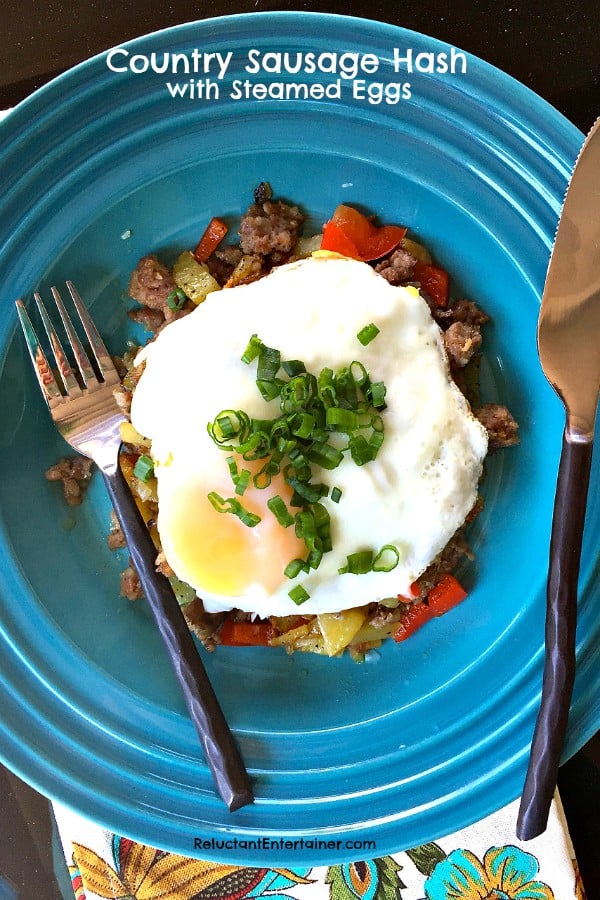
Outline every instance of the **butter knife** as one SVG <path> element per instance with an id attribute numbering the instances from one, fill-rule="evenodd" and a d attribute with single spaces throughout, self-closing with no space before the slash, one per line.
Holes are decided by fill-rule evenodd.
<path id="1" fill-rule="evenodd" d="M 563 749 L 575 675 L 577 588 L 591 462 L 595 420 L 600 386 L 600 122 L 599 118 L 587 136 L 576 162 L 565 198 L 549 263 L 538 324 L 538 350 L 543 371 L 564 404 L 566 416 L 558 474 L 550 544 L 545 640 L 546 644 L 542 694 L 517 821 L 517 837 L 527 841 L 545 831 Z"/>

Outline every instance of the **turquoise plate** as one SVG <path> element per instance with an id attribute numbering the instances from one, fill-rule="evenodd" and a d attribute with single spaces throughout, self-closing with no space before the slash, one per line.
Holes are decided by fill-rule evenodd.
<path id="1" fill-rule="evenodd" d="M 179 853 L 249 864 L 315 864 L 385 854 L 439 837 L 497 810 L 520 793 L 540 690 L 543 649 L 544 589 L 551 509 L 563 420 L 561 405 L 543 378 L 536 356 L 535 329 L 540 294 L 562 195 L 583 136 L 551 107 L 509 77 L 471 56 L 453 72 L 424 71 L 451 49 L 430 38 L 383 24 L 327 15 L 270 12 L 192 23 L 134 41 L 112 58 L 119 72 L 109 70 L 104 54 L 72 70 L 27 99 L 0 127 L 0 349 L 1 467 L 0 608 L 1 756 L 8 766 L 47 795 L 122 834 Z M 126 563 L 106 547 L 109 507 L 100 482 L 93 483 L 84 505 L 70 511 L 42 473 L 65 450 L 40 399 L 16 324 L 13 301 L 68 277 L 77 283 L 112 351 L 119 352 L 131 334 L 125 299 L 129 271 L 147 251 L 172 252 L 193 243 L 213 213 L 235 221 L 262 179 L 309 211 L 314 224 L 322 222 L 340 201 L 362 204 L 388 221 L 406 223 L 456 276 L 456 291 L 476 299 L 492 316 L 482 374 L 484 399 L 506 402 L 521 423 L 521 445 L 491 457 L 485 483 L 486 507 L 471 534 L 477 560 L 462 573 L 471 593 L 466 602 L 401 645 L 388 644 L 367 664 L 259 649 L 220 649 L 205 660 L 255 783 L 256 803 L 231 815 L 217 798 L 165 655 L 143 603 L 130 604 L 119 597 L 119 571 Z M 600 606 L 597 579 L 598 465 L 594 467 L 581 575 L 579 666 L 566 754 L 577 750 L 600 724 Z M 380 70 L 366 74 L 246 72 L 253 58 L 273 69 L 272 51 L 323 53 L 374 54 Z M 233 54 L 216 98 L 172 97 L 166 83 L 197 86 L 205 75 L 157 73 L 164 51 L 194 57 L 194 52 Z M 420 71 L 394 73 L 394 48 L 420 55 Z M 292 82 L 311 86 L 313 99 L 276 99 Z M 267 96 L 236 99 L 236 80 Z M 410 97 L 394 102 L 395 89 L 373 85 L 410 84 Z"/>

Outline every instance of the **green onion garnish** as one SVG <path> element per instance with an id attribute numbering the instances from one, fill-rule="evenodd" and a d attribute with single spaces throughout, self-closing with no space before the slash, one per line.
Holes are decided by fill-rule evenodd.
<path id="1" fill-rule="evenodd" d="M 297 585 L 289 591 L 289 595 L 295 604 L 300 605 L 308 600 L 310 596 L 306 590 L 300 585 Z"/>
<path id="2" fill-rule="evenodd" d="M 294 517 L 289 512 L 283 500 L 279 495 L 276 495 L 267 501 L 267 506 L 275 516 L 280 525 L 287 528 L 294 523 Z"/>
<path id="3" fill-rule="evenodd" d="M 154 475 L 154 463 L 151 457 L 145 454 L 141 454 L 135 464 L 133 471 L 134 476 L 144 482 L 147 482 Z"/>
<path id="4" fill-rule="evenodd" d="M 368 345 L 379 333 L 379 329 L 373 322 L 364 327 L 358 332 L 357 337 L 360 343 L 364 346 Z"/>
<path id="5" fill-rule="evenodd" d="M 370 385 L 368 392 L 372 406 L 378 409 L 384 408 L 385 404 L 386 389 L 383 382 L 375 382 Z"/>
<path id="6" fill-rule="evenodd" d="M 271 381 L 275 379 L 281 365 L 281 355 L 279 351 L 273 348 L 263 346 L 259 353 L 257 371 L 257 381 Z"/>
<path id="7" fill-rule="evenodd" d="M 242 469 L 238 475 L 235 484 L 235 493 L 242 497 L 249 483 L 251 474 L 249 469 Z"/>
<path id="8" fill-rule="evenodd" d="M 264 345 L 255 333 L 251 338 L 241 358 L 244 363 L 249 364 L 259 355 Z"/>
<path id="9" fill-rule="evenodd" d="M 261 520 L 260 516 L 252 513 L 245 509 L 237 499 L 233 498 L 225 499 L 215 492 L 210 492 L 208 496 L 209 501 L 216 511 L 223 514 L 228 513 L 235 515 L 241 520 L 243 524 L 249 527 L 255 527 Z"/>
<path id="10" fill-rule="evenodd" d="M 351 554 L 347 556 L 347 562 L 346 566 L 338 570 L 339 574 L 366 574 L 372 570 L 373 560 L 373 551 L 369 550 L 364 550 Z"/>
<path id="11" fill-rule="evenodd" d="M 282 361 L 281 365 L 285 372 L 289 377 L 293 377 L 299 374 L 306 372 L 305 364 L 299 360 L 291 360 L 287 361 Z"/>
<path id="12" fill-rule="evenodd" d="M 379 571 L 386 572 L 392 571 L 398 564 L 400 556 L 398 549 L 393 545 L 384 545 L 375 557 L 372 564 L 372 571 L 377 572 Z"/>
<path id="13" fill-rule="evenodd" d="M 167 306 L 173 310 L 181 310 L 185 304 L 188 298 L 181 288 L 177 288 L 171 291 L 167 297 Z"/>
<path id="14" fill-rule="evenodd" d="M 207 427 L 208 433 L 221 449 L 237 454 L 244 461 L 261 461 L 262 465 L 252 476 L 247 468 L 239 469 L 234 455 L 227 458 L 236 495 L 243 496 L 251 478 L 256 489 L 267 489 L 275 475 L 283 478 L 291 493 L 287 505 L 279 494 L 269 499 L 267 506 L 284 528 L 294 524 L 296 533 L 306 546 L 306 558 L 291 561 L 284 571 L 291 578 L 319 565 L 324 554 L 332 550 L 330 515 L 321 501 L 329 496 L 329 487 L 316 477 L 315 466 L 332 472 L 348 456 L 357 465 L 363 465 L 375 459 L 384 437 L 385 384 L 380 381 L 372 382 L 368 371 L 360 361 L 354 360 L 336 370 L 325 366 L 316 374 L 308 372 L 302 360 L 282 360 L 280 351 L 267 345 L 255 334 L 250 339 L 241 359 L 246 365 L 257 360 L 256 385 L 264 400 L 279 404 L 279 413 L 270 418 L 256 419 L 241 410 L 223 409 Z M 375 556 L 371 550 L 349 555 L 344 572 L 387 571 L 397 565 L 399 556 L 389 544 Z M 213 491 L 208 498 L 218 512 L 233 513 L 252 528 L 261 519 L 244 508 L 237 498 L 224 499 Z M 380 331 L 372 322 L 358 333 L 359 340 L 366 346 Z M 331 501 L 338 504 L 342 491 L 335 486 L 331 491 Z"/>
<path id="15" fill-rule="evenodd" d="M 304 560 L 296 558 L 290 561 L 283 572 L 288 578 L 293 579 L 301 572 L 307 573 L 309 569 L 308 564 Z"/>

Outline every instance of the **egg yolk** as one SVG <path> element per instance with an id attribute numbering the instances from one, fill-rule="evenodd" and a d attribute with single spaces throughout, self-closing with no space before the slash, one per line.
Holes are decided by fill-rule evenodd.
<path id="1" fill-rule="evenodd" d="M 217 595 L 239 596 L 252 591 L 253 586 L 271 594 L 286 580 L 284 569 L 292 559 L 306 556 L 307 551 L 304 542 L 296 537 L 293 524 L 285 529 L 267 506 L 267 501 L 278 494 L 288 505 L 292 492 L 281 475 L 274 476 L 269 487 L 257 490 L 251 482 L 242 496 L 237 497 L 232 482 L 207 480 L 205 475 L 198 477 L 192 484 L 188 481 L 169 491 L 168 504 L 161 501 L 158 525 L 164 550 L 176 573 L 201 594 L 203 590 Z M 224 498 L 236 497 L 247 511 L 260 516 L 260 522 L 253 527 L 246 526 L 235 514 L 218 512 L 209 501 L 208 494 L 214 490 Z"/>

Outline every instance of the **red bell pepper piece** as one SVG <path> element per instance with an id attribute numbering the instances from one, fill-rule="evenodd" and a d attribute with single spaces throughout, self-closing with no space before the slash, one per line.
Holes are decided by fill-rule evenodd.
<path id="1" fill-rule="evenodd" d="M 246 621 L 234 621 L 228 618 L 223 624 L 220 634 L 221 643 L 228 646 L 265 646 L 269 645 L 271 639 L 276 636 L 277 632 L 273 625 L 268 621 L 258 621 L 254 622 Z"/>
<path id="2" fill-rule="evenodd" d="M 408 606 L 404 612 L 397 629 L 393 636 L 395 642 L 400 642 L 409 637 L 430 619 L 443 615 L 466 598 L 467 593 L 453 574 L 443 575 L 440 580 L 428 593 L 426 600 Z"/>
<path id="3" fill-rule="evenodd" d="M 449 288 L 449 276 L 446 270 L 433 265 L 417 261 L 414 267 L 414 280 L 419 282 L 424 291 L 430 296 L 438 307 L 442 308 L 446 308 L 448 304 Z"/>
<path id="4" fill-rule="evenodd" d="M 336 209 L 330 221 L 325 225 L 321 248 L 363 261 L 374 261 L 390 254 L 399 244 L 406 234 L 407 229 L 401 226 L 393 225 L 376 226 L 364 215 L 352 207 L 341 204 Z"/>
<path id="5" fill-rule="evenodd" d="M 334 220 L 329 220 L 324 227 L 321 245 L 321 249 L 328 250 L 355 259 L 360 259 L 360 255 L 356 246 L 341 226 L 337 224 Z"/>
<path id="6" fill-rule="evenodd" d="M 467 597 L 467 593 L 455 577 L 451 573 L 443 576 L 440 580 L 428 593 L 427 600 L 429 607 L 432 611 L 433 615 L 438 616 L 442 615 L 461 602 Z"/>
<path id="7" fill-rule="evenodd" d="M 408 605 L 403 615 L 393 636 L 394 642 L 400 642 L 408 638 L 434 616 L 426 602 L 422 601 L 421 602 Z"/>
<path id="8" fill-rule="evenodd" d="M 193 252 L 194 258 L 200 263 L 205 263 L 226 235 L 228 228 L 226 224 L 217 217 L 213 217 L 210 222 Z"/>

